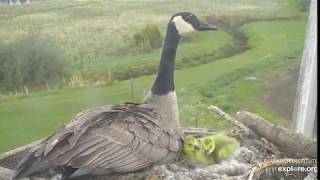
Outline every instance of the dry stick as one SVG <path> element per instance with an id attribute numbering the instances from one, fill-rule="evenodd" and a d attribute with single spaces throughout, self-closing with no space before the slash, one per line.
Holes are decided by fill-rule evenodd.
<path id="1" fill-rule="evenodd" d="M 183 130 L 185 134 L 198 135 L 208 135 L 217 134 L 218 132 L 217 130 L 204 128 L 183 128 Z"/>
<path id="2" fill-rule="evenodd" d="M 299 162 L 309 162 L 307 163 L 303 163 L 303 166 L 314 166 L 315 163 L 313 162 L 310 163 L 308 159 L 280 159 L 272 161 L 263 163 L 259 163 L 252 167 L 252 169 L 247 173 L 243 175 L 235 177 L 227 178 L 229 180 L 247 179 L 251 180 L 253 179 L 255 174 L 260 171 L 269 168 L 292 165 L 298 165 L 300 164 L 295 162 Z M 247 134 L 257 138 L 258 139 L 260 139 L 258 135 L 244 124 L 232 117 L 217 107 L 212 105 L 208 107 L 209 110 L 215 113 L 228 122 L 241 129 Z M 183 130 L 187 134 L 213 134 L 217 133 L 216 131 L 212 129 L 192 128 L 187 128 Z M 280 152 L 276 146 L 275 146 L 264 138 L 262 138 L 261 141 L 268 146 L 270 146 L 271 147 L 267 148 L 275 154 L 280 154 Z"/>
<path id="3" fill-rule="evenodd" d="M 281 153 L 277 147 L 271 142 L 264 138 L 260 138 L 261 136 L 254 131 L 250 129 L 250 127 L 238 120 L 232 117 L 217 107 L 212 105 L 208 107 L 208 109 L 217 114 L 225 120 L 239 128 L 243 130 L 245 133 L 250 135 L 258 140 L 262 141 L 262 144 L 263 142 L 265 148 L 270 151 L 277 156 L 280 156 L 281 154 Z"/>
<path id="4" fill-rule="evenodd" d="M 246 135 L 250 135 L 257 138 L 258 137 L 253 131 L 237 120 L 226 113 L 216 106 L 210 105 L 208 108 L 210 111 L 215 113 L 228 122 L 239 128 L 243 130 Z"/>
<path id="5" fill-rule="evenodd" d="M 215 113 L 225 120 L 237 127 L 243 130 L 246 134 L 251 135 L 251 136 L 257 138 L 255 139 L 260 139 L 259 136 L 245 125 L 243 124 L 239 121 L 229 115 L 216 106 L 211 105 L 207 108 L 211 111 Z M 252 180 L 254 173 L 258 169 L 264 165 L 262 162 L 262 164 L 260 163 L 255 166 L 247 173 L 242 176 L 240 176 L 241 178 L 248 177 L 249 175 L 249 179 Z M 278 149 L 270 142 L 269 143 L 266 139 L 262 138 L 261 141 L 267 145 L 271 146 L 270 147 L 269 150 L 271 150 L 274 154 L 279 155 L 280 153 Z"/>

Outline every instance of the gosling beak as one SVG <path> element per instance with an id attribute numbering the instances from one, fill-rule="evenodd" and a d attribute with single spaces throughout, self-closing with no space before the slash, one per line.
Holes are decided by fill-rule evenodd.
<path id="1" fill-rule="evenodd" d="M 214 150 L 215 149 L 211 149 L 209 150 L 205 150 L 205 155 L 207 156 L 212 154 Z"/>
<path id="2" fill-rule="evenodd" d="M 200 23 L 200 24 L 196 29 L 199 31 L 203 31 L 214 30 L 218 30 L 218 28 L 217 27 L 213 25 L 209 25 L 204 23 Z"/>

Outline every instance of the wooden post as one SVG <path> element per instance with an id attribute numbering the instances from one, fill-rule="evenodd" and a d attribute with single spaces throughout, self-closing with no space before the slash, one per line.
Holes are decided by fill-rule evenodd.
<path id="1" fill-rule="evenodd" d="M 134 96 L 134 83 L 133 78 L 130 78 L 130 85 L 129 89 L 130 93 L 130 99 L 133 100 Z"/>
<path id="2" fill-rule="evenodd" d="M 112 73 L 110 69 L 108 69 L 108 76 L 107 79 L 108 77 L 107 81 L 109 82 L 112 82 Z"/>
<path id="3" fill-rule="evenodd" d="M 27 86 L 25 84 L 23 87 L 26 95 L 30 94 L 29 93 L 29 90 Z"/>
<path id="4" fill-rule="evenodd" d="M 300 71 L 298 83 L 297 93 L 294 107 L 293 116 L 293 125 L 292 127 L 295 132 L 303 134 L 308 137 L 312 137 L 315 123 L 316 119 L 317 105 L 317 0 L 311 0 L 310 5 L 310 9 L 308 21 L 308 25 L 306 34 L 304 51 L 303 52 L 302 61 L 300 67 Z"/>

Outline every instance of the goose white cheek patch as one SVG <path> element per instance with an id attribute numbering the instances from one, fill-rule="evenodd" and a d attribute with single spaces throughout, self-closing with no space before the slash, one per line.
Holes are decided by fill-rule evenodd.
<path id="1" fill-rule="evenodd" d="M 177 30 L 180 35 L 184 35 L 184 34 L 196 31 L 192 25 L 184 20 L 182 17 L 183 16 L 177 16 L 173 18 L 172 21 L 174 23 Z"/>

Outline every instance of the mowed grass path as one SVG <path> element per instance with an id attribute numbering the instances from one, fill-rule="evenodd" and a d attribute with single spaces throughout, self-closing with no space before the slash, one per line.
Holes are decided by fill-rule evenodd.
<path id="1" fill-rule="evenodd" d="M 263 82 L 246 82 L 243 85 L 243 79 L 248 73 L 232 79 L 217 89 L 212 89 L 214 96 L 209 98 L 203 97 L 199 90 L 207 87 L 206 91 L 210 91 L 211 86 L 222 78 L 239 70 L 244 68 L 253 75 L 262 76 L 278 69 L 286 65 L 298 62 L 302 52 L 305 27 L 305 21 L 277 21 L 273 22 L 258 22 L 245 25 L 242 29 L 250 38 L 249 41 L 251 49 L 241 54 L 228 58 L 195 67 L 178 70 L 175 75 L 177 91 L 180 102 L 180 112 L 183 126 L 189 126 L 193 125 L 192 118 L 188 115 L 193 109 L 187 108 L 191 99 L 202 99 L 206 103 L 215 104 L 215 98 L 227 93 L 230 94 L 236 93 L 238 98 L 230 99 L 226 103 L 231 105 L 235 108 L 246 108 L 252 111 L 261 112 L 265 112 L 266 110 L 252 101 L 258 102 L 256 99 L 259 94 L 259 88 L 262 88 Z M 65 89 L 34 93 L 28 96 L 8 97 L 1 99 L 0 104 L 0 153 L 18 146 L 29 143 L 37 139 L 47 136 L 64 123 L 69 121 L 76 113 L 90 107 L 117 103 L 130 100 L 129 91 L 129 81 L 121 81 L 111 85 L 90 86 L 86 87 Z M 142 84 L 147 88 L 151 86 L 154 79 L 154 75 L 137 78 L 136 81 Z M 139 101 L 143 96 L 140 91 L 136 91 L 135 101 Z M 220 123 L 208 120 L 208 128 Z M 178 51 L 178 57 L 183 55 Z M 234 88 L 228 88 L 231 84 Z"/>

